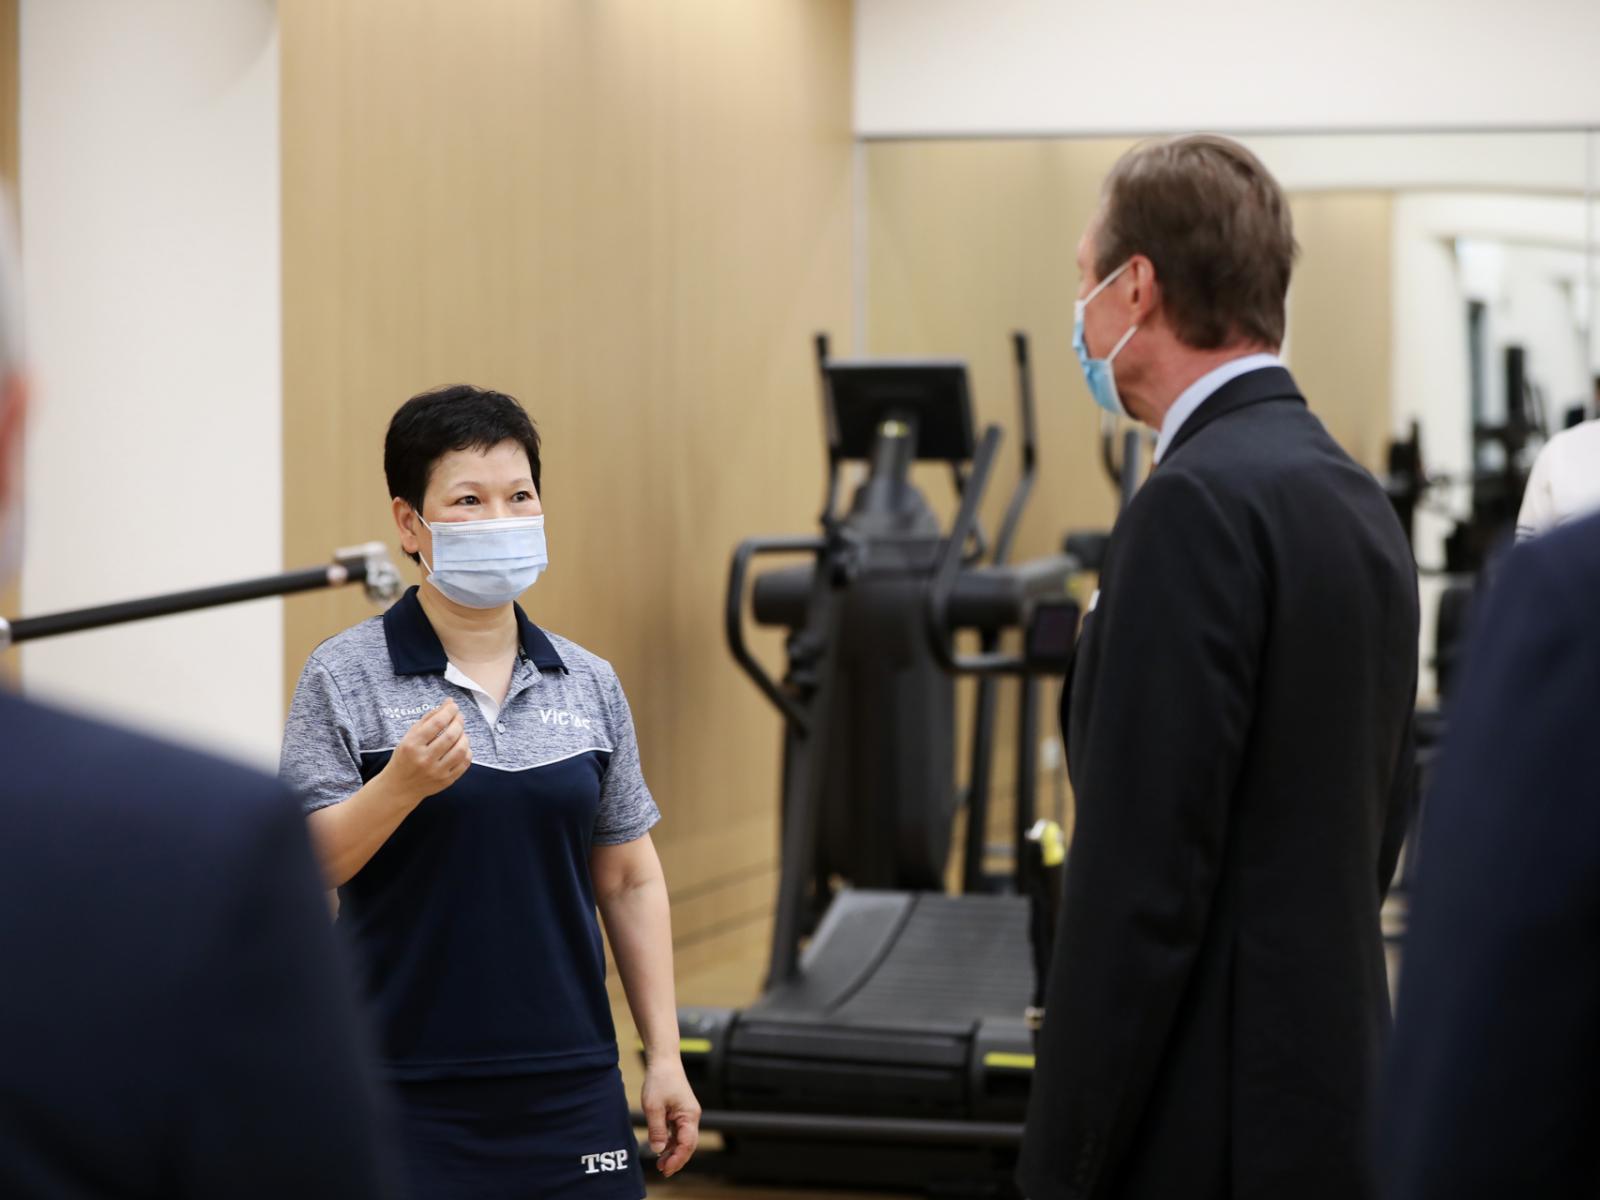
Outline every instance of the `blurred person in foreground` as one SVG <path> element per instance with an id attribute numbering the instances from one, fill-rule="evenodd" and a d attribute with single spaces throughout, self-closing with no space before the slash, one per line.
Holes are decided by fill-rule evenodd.
<path id="1" fill-rule="evenodd" d="M 1600 1195 L 1600 872 L 1600 742 L 1593 729 L 1600 706 L 1600 515 L 1540 535 L 1508 555 L 1475 623 L 1433 787 L 1426 804 L 1384 1101 L 1378 1128 L 1386 1200 L 1472 1200 L 1516 1196 L 1549 1200 Z"/>
<path id="2" fill-rule="evenodd" d="M 1397 859 L 1411 772 L 1408 734 L 1416 689 L 1418 618 L 1415 571 L 1404 533 L 1384 492 L 1330 437 L 1278 357 L 1295 246 L 1287 198 L 1254 154 L 1226 138 L 1188 137 L 1137 146 L 1115 166 L 1079 250 L 1080 285 L 1075 343 L 1095 403 L 1159 430 L 1155 470 L 1118 519 L 1104 561 L 1097 603 L 1085 621 L 1062 713 L 1077 812 L 1018 1179 L 1031 1200 L 1255 1197 L 1360 1200 L 1372 1190 L 1364 1135 L 1390 1013 L 1379 911 Z"/>
<path id="3" fill-rule="evenodd" d="M 0 1195 L 9 1200 L 146 1197 L 246 1200 L 360 1200 L 389 1195 L 379 1136 L 379 1095 L 356 1008 L 350 969 L 338 949 L 297 801 L 278 781 L 229 763 L 23 699 L 0 686 Z M 0 251 L 0 582 L 15 577 L 21 555 L 23 430 L 28 391 L 21 369 L 19 286 L 9 242 Z"/>

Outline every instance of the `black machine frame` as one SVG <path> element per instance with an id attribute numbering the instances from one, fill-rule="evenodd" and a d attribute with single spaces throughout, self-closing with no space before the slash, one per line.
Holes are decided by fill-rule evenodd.
<path id="1" fill-rule="evenodd" d="M 1020 676 L 1016 843 L 1020 847 L 1034 823 L 1037 780 L 1038 691 L 1034 675 L 1063 672 L 1071 649 L 1033 647 L 1033 657 L 1000 654 L 1001 630 L 981 629 L 978 656 L 958 656 L 946 628 L 956 575 L 990 550 L 979 511 L 997 455 L 1002 432 L 992 425 L 980 440 L 973 436 L 971 401 L 963 364 L 951 359 L 831 360 L 827 335 L 818 334 L 815 341 L 828 443 L 828 477 L 821 535 L 753 537 L 740 542 L 731 561 L 724 618 L 726 640 L 737 664 L 794 729 L 808 737 L 815 733 L 807 709 L 786 692 L 750 651 L 743 627 L 750 568 L 757 557 L 811 552 L 817 559 L 805 629 L 790 647 L 814 652 L 814 672 L 801 672 L 801 684 L 831 690 L 833 664 L 827 661 L 828 632 L 837 610 L 837 591 L 851 581 L 859 564 L 859 548 L 842 528 L 836 505 L 843 462 L 870 459 L 875 451 L 863 441 L 858 418 L 841 419 L 841 408 L 869 411 L 879 424 L 897 420 L 917 429 L 904 383 L 918 370 L 933 374 L 948 409 L 933 424 L 942 434 L 917 458 L 950 462 L 961 507 L 937 568 L 928 600 L 928 630 L 937 656 L 951 674 L 978 676 L 966 798 L 969 830 L 987 828 L 998 699 L 996 676 Z M 787 866 L 811 861 L 819 779 L 807 763 L 786 763 L 785 794 L 811 798 L 811 812 L 786 812 L 783 833 L 784 867 L 766 986 L 793 976 L 806 926 L 806 873 Z M 1021 433 L 1019 475 L 991 549 L 993 566 L 1008 565 L 1021 519 L 1036 484 L 1038 465 L 1036 404 L 1027 334 L 1017 330 L 1011 338 Z M 967 893 L 994 891 L 1000 882 L 984 873 L 985 844 L 982 835 L 965 839 L 961 887 Z M 903 408 L 881 395 L 850 388 L 881 370 L 900 385 Z M 1057 602 L 1040 608 L 1047 624 L 1058 625 L 1068 606 Z M 971 447 L 969 468 L 951 454 Z M 825 697 L 813 696 L 810 707 L 825 709 L 832 691 Z M 822 758 L 827 750 L 813 747 L 810 758 Z M 1017 873 L 1018 890 L 1027 881 Z"/>
<path id="2" fill-rule="evenodd" d="M 1029 1019 L 1037 1014 L 1053 899 L 1059 888 L 1059 858 L 1047 869 L 1035 828 L 1039 680 L 1066 669 L 1077 611 L 1063 584 L 1073 564 L 1063 557 L 1013 568 L 1007 564 L 1037 472 L 1037 438 L 1027 339 L 1012 335 L 1022 435 L 1020 476 L 992 545 L 992 567 L 977 564 L 991 553 L 978 513 L 998 456 L 1002 433 L 994 426 L 972 437 L 970 400 L 962 367 L 941 359 L 920 365 L 937 378 L 919 399 L 943 395 L 943 412 L 893 404 L 890 387 L 862 397 L 874 364 L 829 362 L 826 337 L 816 339 L 828 443 L 828 481 L 820 535 L 747 538 L 734 552 L 729 574 L 724 627 L 733 658 L 782 716 L 794 753 L 785 753 L 783 830 L 779 892 L 764 994 L 804 995 L 801 952 L 808 936 L 827 938 L 837 901 L 820 927 L 814 926 L 822 880 L 813 875 L 819 814 L 826 800 L 823 765 L 830 754 L 827 714 L 839 683 L 839 638 L 830 635 L 848 591 L 864 570 L 871 548 L 838 512 L 840 467 L 853 457 L 904 470 L 909 460 L 948 461 L 961 501 L 955 522 L 932 554 L 921 620 L 925 642 L 946 673 L 976 678 L 961 888 L 983 911 L 1017 923 L 1017 937 L 1032 941 L 1033 1008 L 1019 1002 L 1009 1035 L 968 1030 L 973 1061 L 993 1065 L 1025 1088 L 1031 1061 Z M 798 1145 L 826 1145 L 827 1169 L 810 1160 L 802 1174 L 813 1180 L 876 1185 L 906 1182 L 906 1161 L 886 1148 L 913 1149 L 920 1179 L 961 1178 L 978 1162 L 1003 1165 L 1021 1142 L 1021 1119 L 990 1119 L 977 1112 L 964 1119 L 819 1111 L 760 1111 L 722 1107 L 720 1091 L 711 1088 L 701 1127 L 723 1133 L 728 1150 L 696 1158 L 699 1169 L 746 1174 L 755 1155 L 767 1165 L 753 1177 L 771 1179 Z M 789 671 L 781 684 L 757 661 L 745 638 L 744 614 L 754 560 L 776 554 L 812 556 L 804 617 L 789 639 Z M 1009 676 L 1019 685 L 1017 805 L 1014 870 L 1002 877 L 985 874 L 984 859 L 998 684 Z M 1022 652 L 1001 653 L 1003 626 L 980 615 L 982 590 L 1004 576 L 1008 602 L 1026 614 Z M 727 1066 L 728 1045 L 686 1011 L 683 1034 L 706 1052 L 702 1068 L 716 1074 Z M 953 630 L 963 627 L 979 630 L 978 654 L 957 653 Z M 841 421 L 839 410 L 853 405 L 872 415 L 874 444 L 864 446 L 860 413 Z M 898 893 L 854 892 L 859 902 L 894 906 Z M 904 383 L 920 366 L 900 359 L 885 366 Z M 964 900 L 937 894 L 928 903 L 948 907 Z M 799 1040 L 828 1037 L 819 1024 Z M 746 1032 L 746 1047 L 760 1043 L 760 1030 Z M 912 894 L 906 894 L 907 912 L 920 911 Z M 831 929 L 844 943 L 850 930 Z M 926 444 L 921 430 L 939 431 Z"/>

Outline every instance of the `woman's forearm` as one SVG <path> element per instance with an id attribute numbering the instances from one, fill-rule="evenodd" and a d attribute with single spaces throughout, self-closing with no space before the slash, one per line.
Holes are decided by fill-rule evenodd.
<path id="1" fill-rule="evenodd" d="M 355 876 L 376 853 L 420 801 L 405 794 L 383 773 L 379 773 L 347 800 L 312 812 L 308 818 L 311 838 L 328 887 L 339 887 Z"/>
<path id="2" fill-rule="evenodd" d="M 647 1062 L 679 1054 L 679 1034 L 676 1009 L 669 903 L 664 879 L 659 876 L 622 889 L 608 897 L 600 898 L 599 905 L 631 1012 L 642 1041 Z"/>

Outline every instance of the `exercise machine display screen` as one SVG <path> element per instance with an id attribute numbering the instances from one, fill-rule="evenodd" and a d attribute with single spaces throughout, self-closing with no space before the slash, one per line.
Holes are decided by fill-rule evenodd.
<path id="1" fill-rule="evenodd" d="M 830 360 L 823 366 L 827 387 L 830 452 L 834 459 L 869 459 L 880 427 L 886 421 L 902 421 L 916 430 L 915 458 L 960 463 L 972 460 L 976 442 L 966 364 L 958 359 L 874 359 L 870 360 Z"/>

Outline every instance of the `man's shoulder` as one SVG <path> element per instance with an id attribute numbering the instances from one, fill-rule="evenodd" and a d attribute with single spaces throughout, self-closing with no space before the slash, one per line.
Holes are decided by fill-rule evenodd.
<path id="1" fill-rule="evenodd" d="M 1220 460 L 1258 464 L 1264 470 L 1288 456 L 1315 455 L 1333 449 L 1344 455 L 1303 394 L 1298 393 L 1270 396 L 1229 409 L 1200 428 L 1173 455 L 1173 460 L 1212 463 Z"/>
<path id="2" fill-rule="evenodd" d="M 1595 699 L 1600 677 L 1591 667 L 1600 648 L 1600 626 L 1593 618 L 1595 596 L 1600 594 L 1600 515 L 1579 519 L 1516 545 L 1493 572 L 1494 578 L 1481 602 L 1475 602 L 1474 632 L 1467 658 L 1467 683 L 1461 691 L 1467 697 L 1478 694 L 1480 714 L 1495 709 L 1489 698 L 1496 687 L 1525 687 L 1527 671 L 1539 675 L 1539 686 L 1521 699 L 1550 711 L 1573 704 L 1572 694 L 1583 693 L 1585 705 Z M 1522 678 L 1522 683 L 1505 684 L 1507 676 Z"/>
<path id="3" fill-rule="evenodd" d="M 1252 507 L 1271 501 L 1285 486 L 1303 490 L 1307 484 L 1354 485 L 1372 491 L 1381 490 L 1375 479 L 1348 456 L 1305 405 L 1261 404 L 1238 410 L 1213 423 L 1155 467 L 1136 495 L 1135 503 L 1148 492 L 1151 500 L 1175 507 L 1190 505 L 1201 495 L 1226 509 L 1239 502 Z"/>
<path id="4" fill-rule="evenodd" d="M 1353 567 L 1351 552 L 1339 553 L 1335 547 L 1362 545 L 1363 578 L 1370 578 L 1371 549 L 1379 549 L 1398 595 L 1415 589 L 1412 553 L 1391 501 L 1375 477 L 1346 453 L 1304 405 L 1260 405 L 1254 418 L 1244 409 L 1206 430 L 1179 454 L 1163 462 L 1140 490 L 1126 515 L 1135 525 L 1165 525 L 1168 538 L 1191 539 L 1210 529 L 1230 528 L 1265 556 L 1276 557 L 1279 548 L 1314 547 L 1317 569 L 1338 574 Z M 1362 531 L 1358 536 L 1330 540 L 1326 535 L 1333 528 Z"/>
<path id="5" fill-rule="evenodd" d="M 1554 577 L 1581 591 L 1591 603 L 1600 592 L 1600 513 L 1569 522 L 1519 545 L 1506 569 L 1513 572 L 1518 559 L 1546 577 Z"/>
<path id="6" fill-rule="evenodd" d="M 9 693 L 0 694 L 0 756 L 7 762 L 8 792 L 17 803 L 11 815 L 20 822 L 30 813 L 47 814 L 53 805 L 64 805 L 79 813 L 95 813 L 115 828 L 169 824 L 191 830 L 187 837 L 202 836 L 221 812 L 240 818 L 252 813 L 269 813 L 289 803 L 285 789 L 270 775 L 199 750 L 184 747 L 134 730 Z"/>
<path id="7" fill-rule="evenodd" d="M 1296 400 L 1254 404 L 1234 411 L 1205 429 L 1160 466 L 1151 479 L 1179 468 L 1213 495 L 1276 503 L 1283 492 L 1304 494 L 1320 489 L 1348 496 L 1356 492 L 1375 504 L 1384 494 L 1376 477 L 1353 458 L 1305 403 Z"/>

